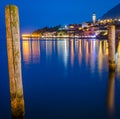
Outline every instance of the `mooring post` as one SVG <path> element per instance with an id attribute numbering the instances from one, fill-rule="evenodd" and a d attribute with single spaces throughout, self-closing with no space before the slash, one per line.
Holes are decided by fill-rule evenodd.
<path id="1" fill-rule="evenodd" d="M 109 53 L 108 57 L 109 69 L 111 71 L 115 71 L 116 66 L 115 61 L 115 25 L 110 25 L 108 28 L 108 49 Z"/>
<path id="2" fill-rule="evenodd" d="M 5 10 L 6 22 L 6 30 L 7 46 L 8 62 L 9 77 L 10 83 L 10 90 L 11 102 L 11 106 L 12 116 L 15 117 L 23 117 L 25 113 L 24 106 L 24 102 L 23 89 L 22 82 L 21 65 L 21 59 L 20 44 L 20 40 L 19 23 L 19 19 L 18 10 L 17 6 L 13 5 L 8 5 Z"/>

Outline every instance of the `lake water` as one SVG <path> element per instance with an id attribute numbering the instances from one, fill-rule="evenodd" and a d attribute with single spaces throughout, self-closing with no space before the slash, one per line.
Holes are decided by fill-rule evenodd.
<path id="1" fill-rule="evenodd" d="M 21 40 L 21 48 L 22 66 L 22 70 L 25 104 L 25 119 L 120 119 L 120 41 L 117 42 L 116 49 L 116 71 L 111 73 L 108 69 L 108 45 L 107 40 L 98 40 L 94 39 L 90 40 L 72 39 L 49 39 L 45 40 L 43 39 L 39 40 L 35 39 L 30 39 L 28 40 Z M 0 43 L 0 119 L 11 119 L 10 99 L 9 82 L 8 70 L 6 45 L 5 40 L 1 40 Z"/>

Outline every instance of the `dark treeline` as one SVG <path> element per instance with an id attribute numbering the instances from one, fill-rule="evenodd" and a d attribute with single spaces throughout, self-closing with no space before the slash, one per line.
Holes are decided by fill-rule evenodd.
<path id="1" fill-rule="evenodd" d="M 56 25 L 58 26 L 50 27 L 46 27 L 39 29 L 35 30 L 33 33 L 33 34 L 37 34 L 47 32 L 51 32 L 58 31 L 59 28 L 61 28 L 61 25 Z"/>

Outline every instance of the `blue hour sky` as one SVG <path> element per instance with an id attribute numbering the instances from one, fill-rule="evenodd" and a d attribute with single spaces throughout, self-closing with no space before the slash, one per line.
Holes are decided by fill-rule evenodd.
<path id="1" fill-rule="evenodd" d="M 19 9 L 20 19 L 20 25 L 21 33 L 29 33 L 36 29 L 47 26 L 53 26 L 61 24 L 62 25 L 73 23 L 80 23 L 85 21 L 89 21 L 93 18 L 91 18 L 93 12 L 95 12 L 97 16 L 97 18 L 99 18 L 106 12 L 113 7 L 119 3 L 120 3 L 119 0 L 1 0 L 0 3 L 0 26 L 5 27 L 5 20 L 4 16 L 5 16 L 4 12 L 5 6 L 9 4 L 13 4 L 17 5 Z"/>

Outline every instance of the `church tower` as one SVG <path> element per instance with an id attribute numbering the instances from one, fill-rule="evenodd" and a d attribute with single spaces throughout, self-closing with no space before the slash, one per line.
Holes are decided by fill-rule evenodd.
<path id="1" fill-rule="evenodd" d="M 92 16 L 93 25 L 94 24 L 96 23 L 96 16 L 95 11 Z"/>

